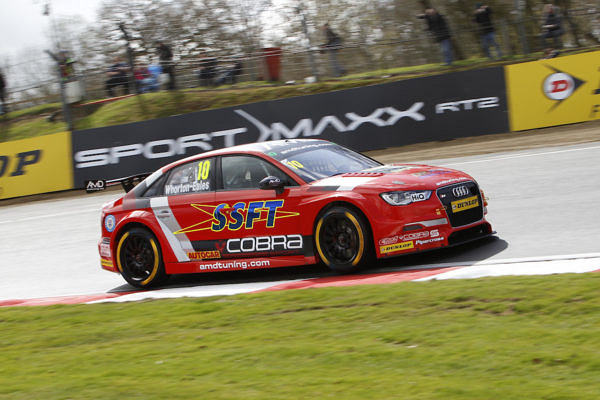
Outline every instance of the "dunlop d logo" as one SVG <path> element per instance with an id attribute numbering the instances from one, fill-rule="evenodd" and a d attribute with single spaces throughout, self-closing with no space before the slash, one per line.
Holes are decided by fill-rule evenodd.
<path id="1" fill-rule="evenodd" d="M 451 203 L 452 211 L 454 213 L 455 213 L 473 208 L 477 207 L 479 204 L 477 196 L 473 196 L 462 200 L 455 201 Z"/>

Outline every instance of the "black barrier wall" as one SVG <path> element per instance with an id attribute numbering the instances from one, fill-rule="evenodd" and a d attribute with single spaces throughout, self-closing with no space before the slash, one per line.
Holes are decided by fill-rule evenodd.
<path id="1" fill-rule="evenodd" d="M 498 67 L 401 81 L 322 94 L 249 104 L 221 109 L 205 111 L 129 124 L 72 132 L 75 187 L 83 187 L 84 179 L 112 179 L 155 170 L 168 163 L 196 153 L 244 143 L 290 138 L 320 138 L 330 140 L 358 151 L 363 151 L 416 143 L 506 132 L 509 128 L 504 76 L 504 68 Z"/>

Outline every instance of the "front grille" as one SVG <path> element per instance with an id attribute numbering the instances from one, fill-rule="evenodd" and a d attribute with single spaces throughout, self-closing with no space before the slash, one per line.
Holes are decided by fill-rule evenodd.
<path id="1" fill-rule="evenodd" d="M 458 227 L 470 224 L 478 221 L 483 218 L 483 204 L 480 192 L 476 182 L 468 181 L 440 188 L 435 192 L 445 209 L 449 218 L 451 226 Z M 458 201 L 470 198 L 475 196 L 477 197 L 477 206 L 463 210 L 452 210 L 452 203 Z"/>

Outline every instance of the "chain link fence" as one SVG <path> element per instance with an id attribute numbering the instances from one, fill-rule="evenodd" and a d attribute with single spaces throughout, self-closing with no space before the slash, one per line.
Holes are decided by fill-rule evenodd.
<path id="1" fill-rule="evenodd" d="M 399 68 L 423 65 L 442 63 L 442 54 L 438 45 L 425 29 L 404 36 L 370 43 L 347 42 L 338 50 L 329 50 L 317 47 L 300 51 L 293 51 L 283 48 L 261 49 L 251 54 L 233 55 L 217 51 L 204 53 L 202 57 L 175 58 L 173 63 L 177 89 L 213 90 L 222 88 L 301 83 L 334 78 L 336 74 L 332 64 L 332 56 L 347 74 L 337 79 L 350 79 L 360 74 L 379 76 L 402 72 Z M 546 47 L 542 39 L 541 22 L 539 18 L 522 18 L 514 14 L 512 19 L 495 19 L 495 35 L 504 59 L 516 60 L 520 59 L 541 58 Z M 561 52 L 600 48 L 600 10 L 569 10 L 563 14 L 563 25 L 565 33 L 561 36 L 562 46 Z M 106 69 L 82 69 L 75 64 L 76 75 L 63 82 L 68 99 L 75 99 L 78 103 L 101 102 L 109 97 L 106 88 Z M 40 104 L 61 102 L 60 84 L 55 77 L 7 88 L 8 108 L 14 110 Z M 449 19 L 455 60 L 486 61 L 481 45 L 479 33 L 476 26 L 457 26 Z M 129 90 L 125 91 L 123 87 L 116 87 L 116 95 L 141 92 L 142 88 L 131 73 Z M 155 84 L 152 89 L 166 89 L 166 74 L 160 75 L 154 74 Z M 134 60 L 138 67 L 146 65 Z M 149 71 L 156 70 L 150 64 Z"/>

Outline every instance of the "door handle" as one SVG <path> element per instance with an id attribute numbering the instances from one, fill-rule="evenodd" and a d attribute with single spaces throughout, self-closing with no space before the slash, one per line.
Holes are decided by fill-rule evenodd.
<path id="1" fill-rule="evenodd" d="M 157 213 L 159 218 L 164 218 L 171 217 L 173 214 L 168 210 L 161 210 Z"/>

